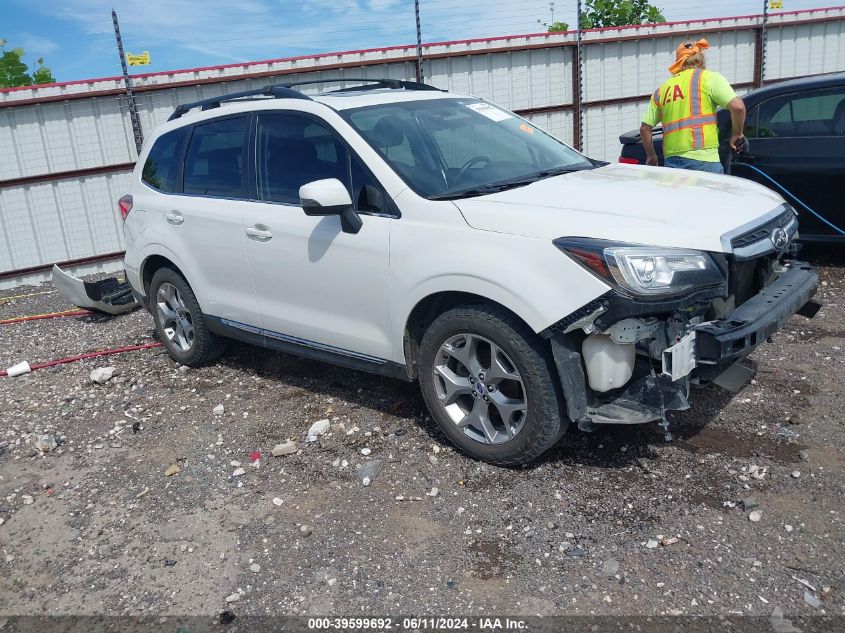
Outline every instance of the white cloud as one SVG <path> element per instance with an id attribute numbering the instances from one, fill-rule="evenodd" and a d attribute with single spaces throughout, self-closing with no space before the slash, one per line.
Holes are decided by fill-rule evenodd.
<path id="1" fill-rule="evenodd" d="M 59 49 L 59 45 L 55 42 L 47 38 L 25 32 L 15 35 L 16 45 L 20 46 L 25 50 L 27 55 L 35 58 L 44 57 Z"/>

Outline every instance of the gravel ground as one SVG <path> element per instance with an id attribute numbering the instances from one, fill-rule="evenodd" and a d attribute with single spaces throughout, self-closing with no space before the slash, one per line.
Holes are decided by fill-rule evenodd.
<path id="1" fill-rule="evenodd" d="M 671 416 L 675 442 L 665 443 L 657 425 L 605 428 L 589 435 L 576 430 L 531 468 L 508 470 L 481 464 L 453 451 L 427 415 L 416 386 L 238 345 L 218 364 L 198 369 L 176 366 L 160 348 L 71 363 L 0 382 L 0 614 L 215 615 L 226 609 L 237 615 L 296 614 L 543 614 L 770 616 L 777 607 L 791 618 L 845 615 L 845 415 L 845 260 L 815 255 L 823 283 L 818 296 L 826 305 L 812 322 L 795 316 L 773 342 L 751 356 L 757 378 L 735 397 L 714 387 L 693 393 L 691 411 Z M 25 359 L 33 363 L 105 348 L 152 341 L 152 317 L 139 310 L 116 318 L 74 317 L 0 326 L 0 368 Z M 70 308 L 57 293 L 5 300 L 12 295 L 53 290 L 46 285 L 0 292 L 0 319 Z M 91 382 L 92 369 L 115 366 L 115 377 L 101 385 Z M 311 424 L 327 418 L 331 429 L 311 443 L 306 440 Z M 41 435 L 59 436 L 59 447 L 43 454 L 35 447 Z M 357 467 L 378 462 L 380 469 L 365 486 Z M 295 440 L 296 453 L 273 457 L 273 446 Z M 756 514 L 740 501 L 754 497 Z"/>

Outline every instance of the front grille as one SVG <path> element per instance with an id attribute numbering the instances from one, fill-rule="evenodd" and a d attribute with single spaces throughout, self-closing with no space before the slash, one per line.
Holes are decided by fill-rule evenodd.
<path id="1" fill-rule="evenodd" d="M 794 217 L 794 212 L 790 206 L 785 211 L 772 220 L 765 224 L 731 239 L 731 245 L 734 250 L 750 245 L 765 239 L 769 239 L 773 231 L 778 227 L 783 228 L 787 226 Z"/>

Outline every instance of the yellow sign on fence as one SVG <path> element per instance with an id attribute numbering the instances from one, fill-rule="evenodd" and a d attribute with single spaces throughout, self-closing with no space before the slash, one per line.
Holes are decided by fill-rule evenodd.
<path id="1" fill-rule="evenodd" d="M 771 10 L 775 10 L 784 8 L 783 7 L 783 1 L 781 0 L 770 0 L 769 4 Z"/>
<path id="2" fill-rule="evenodd" d="M 126 53 L 127 62 L 129 66 L 135 66 L 150 65 L 151 61 L 149 51 L 144 51 L 143 53 L 139 54 Z"/>

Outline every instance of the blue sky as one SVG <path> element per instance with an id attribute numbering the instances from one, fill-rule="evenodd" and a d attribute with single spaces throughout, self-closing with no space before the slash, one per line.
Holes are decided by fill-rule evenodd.
<path id="1" fill-rule="evenodd" d="M 135 70 L 145 72 L 232 63 L 298 55 L 411 43 L 415 40 L 414 0 L 150 0 L 53 0 L 41 3 L 30 0 L 0 0 L 0 37 L 8 40 L 7 47 L 25 47 L 29 64 L 41 55 L 59 82 L 120 74 L 111 21 L 112 6 L 118 11 L 125 47 L 132 53 L 150 50 L 153 65 Z M 536 20 L 550 21 L 550 0 L 512 0 L 504 4 L 490 0 L 421 0 L 421 17 L 424 42 L 542 31 Z M 655 0 L 670 21 L 758 13 L 762 10 L 762 0 Z M 555 0 L 555 18 L 574 24 L 575 0 Z M 835 0 L 784 0 L 784 11 L 838 4 Z"/>

